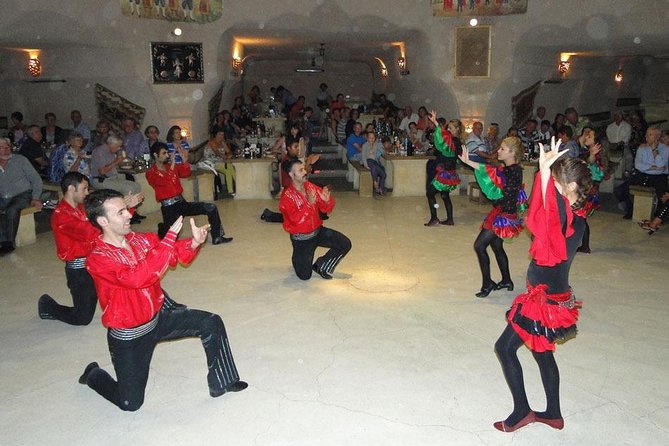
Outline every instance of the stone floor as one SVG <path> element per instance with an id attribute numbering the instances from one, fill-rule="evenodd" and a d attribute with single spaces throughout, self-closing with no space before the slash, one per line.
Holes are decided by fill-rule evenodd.
<path id="1" fill-rule="evenodd" d="M 669 228 L 650 236 L 615 212 L 598 212 L 591 220 L 593 253 L 576 257 L 570 276 L 576 295 L 584 301 L 577 338 L 557 348 L 565 429 L 557 432 L 544 425 L 532 425 L 510 435 L 493 430 L 491 422 L 507 417 L 512 401 L 492 346 L 505 325 L 503 315 L 517 292 L 495 292 L 485 300 L 473 297 L 481 279 L 472 246 L 480 221 L 489 207 L 469 203 L 464 196 L 454 197 L 456 227 L 424 228 L 428 215 L 425 198 L 360 199 L 355 193 L 337 193 L 338 206 L 327 225 L 350 236 L 354 249 L 340 265 L 333 280 L 298 281 L 290 266 L 290 242 L 280 225 L 263 223 L 258 217 L 264 207 L 276 209 L 278 201 L 218 201 L 227 233 L 235 238 L 231 245 L 205 246 L 192 266 L 168 272 L 162 284 L 177 301 L 223 315 L 240 375 L 251 385 L 246 391 L 213 399 L 207 395 L 205 358 L 198 339 L 161 344 L 154 354 L 145 405 L 137 412 L 125 414 L 76 380 L 87 363 L 94 360 L 111 370 L 105 331 L 99 321 L 99 309 L 92 325 L 79 328 L 37 318 L 36 297 L 46 291 L 62 302 L 70 302 L 61 263 L 56 257 L 51 233 L 39 233 L 37 242 L 0 259 L 2 287 L 0 294 L 0 428 L 3 445 L 116 445 L 120 444 L 203 445 L 589 445 L 669 445 L 669 348 L 667 342 L 669 311 L 666 289 Z M 545 402 L 538 372 L 529 352 L 520 350 L 531 407 L 542 411 Z M 524 236 L 506 245 L 517 290 L 524 282 L 529 237 Z M 154 230 L 159 214 L 152 214 L 136 230 Z M 493 278 L 500 278 L 493 259 Z"/>

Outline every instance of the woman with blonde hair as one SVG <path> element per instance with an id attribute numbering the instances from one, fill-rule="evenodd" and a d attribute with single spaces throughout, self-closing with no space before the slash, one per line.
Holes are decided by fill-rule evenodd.
<path id="1" fill-rule="evenodd" d="M 516 137 L 508 137 L 503 140 L 497 153 L 498 159 L 503 165 L 495 166 L 471 161 L 467 150 L 463 150 L 459 156 L 462 161 L 474 169 L 475 176 L 482 191 L 493 204 L 493 209 L 488 213 L 481 226 L 481 230 L 474 244 L 474 248 L 477 256 L 482 275 L 482 286 L 480 292 L 476 293 L 476 297 L 486 297 L 494 290 L 506 289 L 512 291 L 514 287 L 510 274 L 508 259 L 503 247 L 504 239 L 518 236 L 523 229 L 523 222 L 518 213 L 527 207 L 527 197 L 523 188 L 523 170 L 519 163 L 523 158 L 523 145 L 520 139 Z M 488 245 L 492 248 L 502 276 L 499 284 L 492 281 L 490 271 L 490 260 L 487 250 Z"/>

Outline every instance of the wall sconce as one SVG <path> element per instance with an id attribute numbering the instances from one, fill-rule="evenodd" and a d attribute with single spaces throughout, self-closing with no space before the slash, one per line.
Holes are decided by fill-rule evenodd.
<path id="1" fill-rule="evenodd" d="M 405 58 L 400 56 L 397 59 L 398 68 L 401 70 L 405 70 L 406 68 L 406 62 Z"/>
<path id="2" fill-rule="evenodd" d="M 571 63 L 567 60 L 563 61 L 561 61 L 558 66 L 558 72 L 563 75 L 567 73 L 569 71 Z"/>
<path id="3" fill-rule="evenodd" d="M 386 67 L 382 67 L 381 70 L 381 76 L 384 77 L 388 77 L 388 69 Z"/>
<path id="4" fill-rule="evenodd" d="M 622 82 L 623 78 L 623 73 L 622 69 L 618 69 L 615 74 L 614 76 L 614 80 L 619 83 Z"/>
<path id="5" fill-rule="evenodd" d="M 232 62 L 232 66 L 233 70 L 239 72 L 241 67 L 242 59 L 237 57 L 238 58 L 233 58 Z"/>
<path id="6" fill-rule="evenodd" d="M 180 134 L 183 139 L 188 139 L 188 138 L 190 135 L 189 129 L 182 126 Z"/>
<path id="7" fill-rule="evenodd" d="M 27 67 L 27 69 L 30 75 L 34 77 L 39 77 L 41 74 L 41 64 L 37 56 L 33 56 L 35 57 L 30 57 Z"/>

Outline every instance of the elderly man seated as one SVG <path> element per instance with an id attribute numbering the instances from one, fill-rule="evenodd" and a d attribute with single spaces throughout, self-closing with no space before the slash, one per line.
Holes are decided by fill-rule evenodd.
<path id="1" fill-rule="evenodd" d="M 126 158 L 126 155 L 122 149 L 123 144 L 123 140 L 119 137 L 115 135 L 109 135 L 105 144 L 98 146 L 93 150 L 92 157 L 90 164 L 91 187 L 97 189 L 103 188 L 115 190 L 125 195 L 132 194 L 137 194 L 141 192 L 141 188 L 139 184 L 126 178 L 118 173 L 117 168 Z M 132 222 L 137 223 L 144 217 L 134 213 Z"/>
<path id="2" fill-rule="evenodd" d="M 465 141 L 465 145 L 469 155 L 469 159 L 481 163 L 488 163 L 492 159 L 496 157 L 496 153 L 491 153 L 489 148 L 482 138 L 483 124 L 476 120 L 472 125 L 472 131 Z"/>
<path id="3" fill-rule="evenodd" d="M 47 157 L 46 157 L 41 143 L 43 136 L 40 128 L 35 125 L 30 125 L 26 131 L 27 136 L 21 146 L 19 153 L 28 159 L 35 170 L 41 175 L 46 177 L 48 173 L 47 171 L 49 163 Z"/>
<path id="4" fill-rule="evenodd" d="M 41 209 L 42 205 L 40 198 L 43 186 L 41 178 L 25 157 L 12 155 L 10 141 L 6 138 L 0 138 L 0 256 L 12 252 L 15 248 L 15 240 L 18 230 L 21 210 L 30 206 Z"/>

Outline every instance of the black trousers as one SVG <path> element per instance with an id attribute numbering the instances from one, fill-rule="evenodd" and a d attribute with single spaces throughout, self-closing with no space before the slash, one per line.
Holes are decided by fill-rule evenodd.
<path id="1" fill-rule="evenodd" d="M 158 235 L 162 238 L 167 232 L 172 224 L 176 221 L 179 216 L 185 216 L 206 215 L 211 228 L 211 232 L 212 240 L 220 236 L 224 235 L 224 231 L 216 205 L 212 203 L 200 202 L 188 202 L 184 200 L 175 203 L 169 206 L 161 206 L 161 210 L 163 217 L 163 224 L 159 226 Z"/>
<path id="2" fill-rule="evenodd" d="M 207 379 L 211 396 L 219 394 L 240 379 L 232 355 L 223 321 L 218 315 L 204 311 L 190 309 L 171 300 L 166 296 L 164 304 L 154 320 L 134 329 L 124 330 L 109 329 L 107 337 L 109 349 L 117 379 L 115 380 L 102 368 L 94 369 L 88 376 L 87 385 L 124 411 L 136 411 L 142 406 L 149 374 L 149 367 L 154 349 L 159 342 L 199 336 L 206 354 L 208 370 Z"/>
<path id="3" fill-rule="evenodd" d="M 636 185 L 654 188 L 658 201 L 655 216 L 661 218 L 665 218 L 667 213 L 667 203 L 661 202 L 661 197 L 668 191 L 667 184 L 667 174 L 649 175 L 639 172 L 635 172 L 629 179 L 618 186 L 614 189 L 614 193 L 619 201 L 625 203 L 626 212 L 631 215 L 633 205 L 630 193 L 630 185 Z"/>
<path id="4" fill-rule="evenodd" d="M 306 240 L 295 240 L 291 235 L 291 241 L 293 246 L 292 263 L 297 276 L 303 280 L 309 280 L 312 274 L 312 266 L 315 264 L 318 269 L 331 275 L 337 265 L 341 260 L 351 249 L 351 242 L 346 236 L 339 232 L 325 227 L 320 227 L 318 233 L 310 239 Z M 320 247 L 330 248 L 325 254 L 313 262 L 316 248 Z"/>
<path id="5" fill-rule="evenodd" d="M 10 246 L 14 246 L 19 224 L 21 210 L 30 207 L 32 196 L 32 191 L 26 191 L 7 199 L 0 198 L 0 244 Z"/>
<path id="6" fill-rule="evenodd" d="M 55 319 L 71 325 L 88 325 L 93 318 L 95 312 L 97 301 L 96 289 L 92 278 L 85 268 L 70 268 L 66 266 L 65 273 L 68 287 L 72 296 L 73 306 L 69 307 L 61 305 L 51 300 L 46 302 L 43 310 Z"/>

